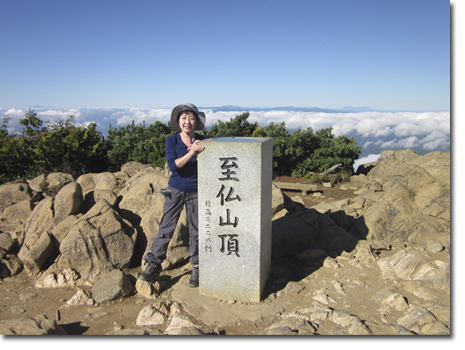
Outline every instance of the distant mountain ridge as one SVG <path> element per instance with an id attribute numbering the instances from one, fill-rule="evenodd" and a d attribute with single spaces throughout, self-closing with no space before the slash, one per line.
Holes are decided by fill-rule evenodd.
<path id="1" fill-rule="evenodd" d="M 286 111 L 305 112 L 328 113 L 350 113 L 373 112 L 395 113 L 398 112 L 442 112 L 444 111 L 418 110 L 413 111 L 399 110 L 379 110 L 364 106 L 365 107 L 358 107 L 348 106 L 341 108 L 331 108 L 305 107 L 295 107 L 291 106 L 277 107 L 245 107 L 230 105 L 215 107 L 199 107 L 199 109 L 206 109 L 211 110 L 214 112 L 222 112 L 241 111 L 245 112 L 249 111 Z"/>

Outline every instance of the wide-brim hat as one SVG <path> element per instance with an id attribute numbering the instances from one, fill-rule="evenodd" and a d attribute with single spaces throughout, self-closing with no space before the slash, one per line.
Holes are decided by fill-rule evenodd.
<path id="1" fill-rule="evenodd" d="M 177 106 L 172 110 L 170 123 L 171 127 L 175 129 L 176 131 L 181 132 L 181 127 L 180 129 L 178 118 L 180 113 L 184 111 L 190 111 L 197 115 L 197 122 L 195 130 L 201 130 L 205 128 L 206 117 L 204 112 L 199 111 L 195 105 L 191 103 L 184 103 Z"/>

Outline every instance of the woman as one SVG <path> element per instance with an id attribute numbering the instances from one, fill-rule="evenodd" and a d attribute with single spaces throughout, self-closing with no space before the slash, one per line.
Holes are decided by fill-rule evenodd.
<path id="1" fill-rule="evenodd" d="M 176 106 L 172 111 L 170 124 L 178 133 L 168 137 L 166 143 L 166 156 L 169 168 L 172 173 L 168 183 L 168 192 L 166 196 L 163 213 L 158 233 L 152 244 L 151 249 L 144 257 L 147 263 L 146 268 L 139 276 L 140 280 L 150 281 L 162 270 L 161 263 L 165 259 L 168 245 L 172 237 L 180 215 L 185 203 L 189 230 L 189 249 L 193 268 L 189 284 L 190 288 L 199 286 L 198 228 L 197 155 L 205 149 L 197 143 L 206 137 L 193 132 L 197 130 L 202 130 L 205 126 L 205 113 L 198 111 L 196 106 L 190 103 L 186 103 Z"/>

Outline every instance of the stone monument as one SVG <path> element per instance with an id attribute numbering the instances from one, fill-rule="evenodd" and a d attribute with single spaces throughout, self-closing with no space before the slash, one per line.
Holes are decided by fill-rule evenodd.
<path id="1" fill-rule="evenodd" d="M 206 148 L 198 157 L 199 229 L 199 255 L 200 275 L 199 284 L 200 294 L 221 299 L 229 299 L 247 302 L 259 302 L 270 271 L 271 261 L 271 237 L 273 142 L 272 138 L 221 137 L 203 140 L 200 144 Z"/>

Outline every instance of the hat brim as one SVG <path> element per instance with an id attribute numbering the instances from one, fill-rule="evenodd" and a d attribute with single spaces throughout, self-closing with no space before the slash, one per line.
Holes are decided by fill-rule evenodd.
<path id="1" fill-rule="evenodd" d="M 172 128 L 181 133 L 181 129 L 179 125 L 178 118 L 179 114 L 184 111 L 190 111 L 197 115 L 197 123 L 195 128 L 196 132 L 198 130 L 203 130 L 205 127 L 205 122 L 206 120 L 205 113 L 197 110 L 187 105 L 182 104 L 177 106 L 172 110 L 170 124 Z"/>

